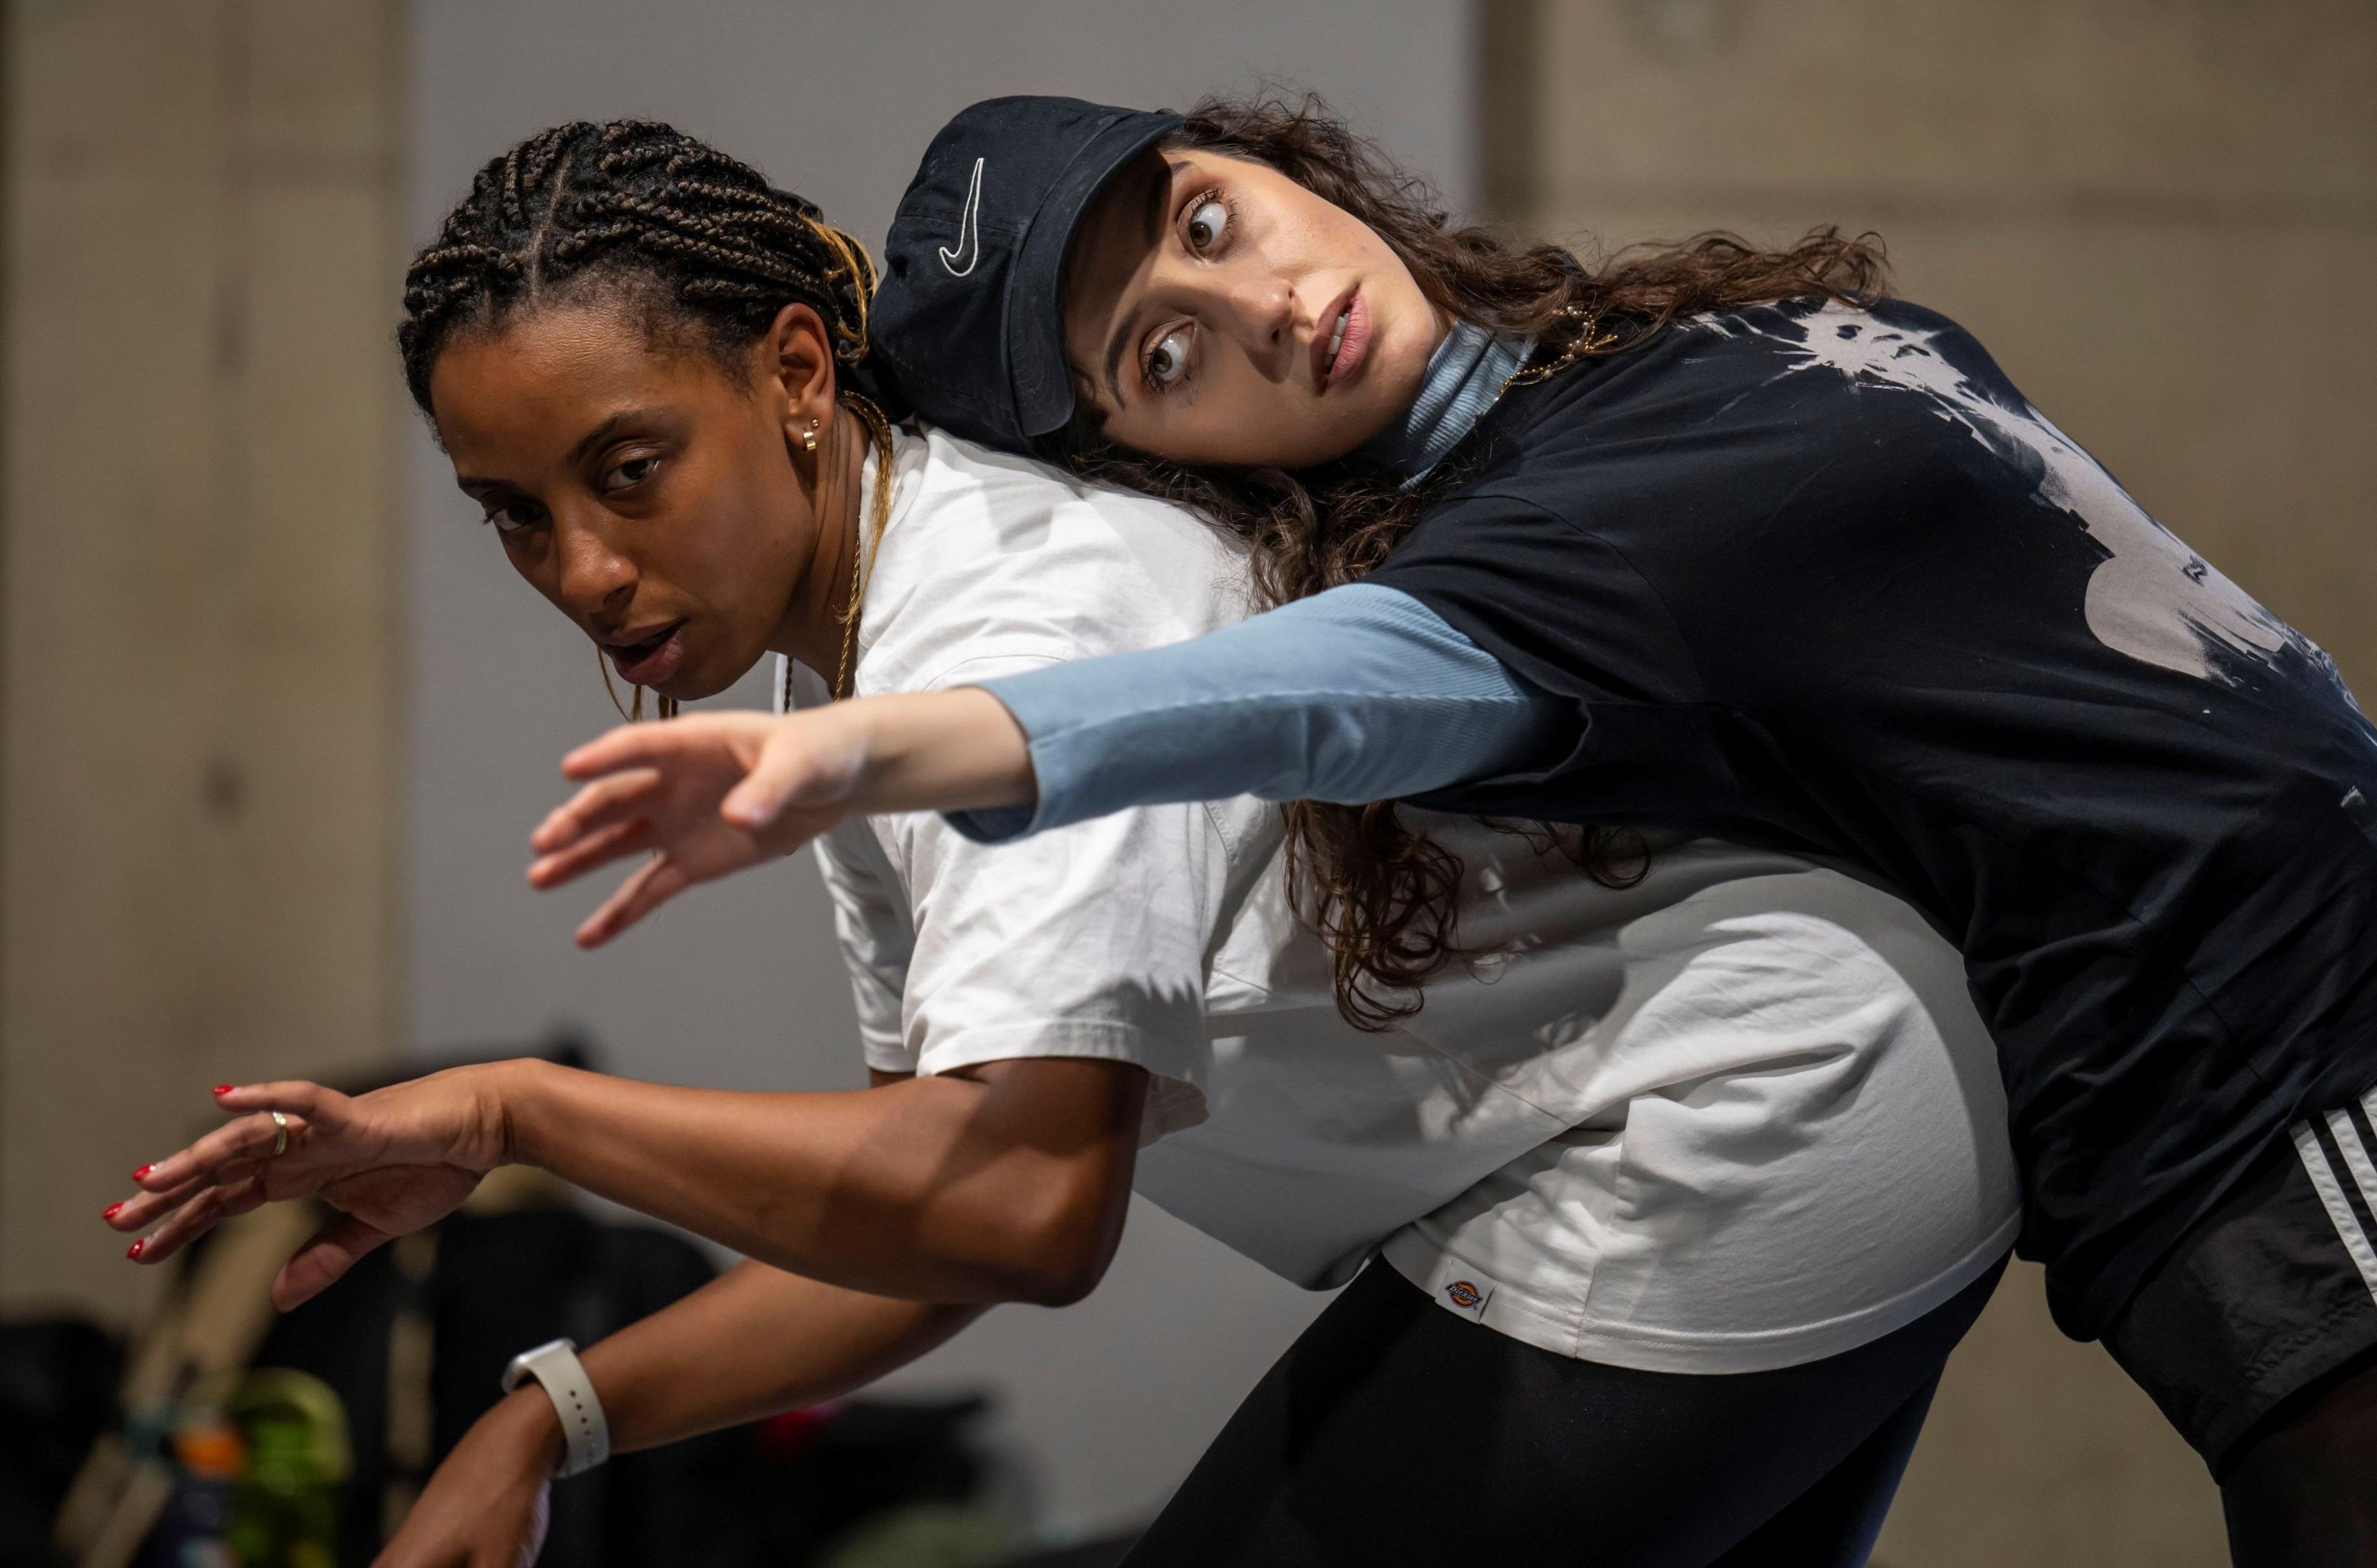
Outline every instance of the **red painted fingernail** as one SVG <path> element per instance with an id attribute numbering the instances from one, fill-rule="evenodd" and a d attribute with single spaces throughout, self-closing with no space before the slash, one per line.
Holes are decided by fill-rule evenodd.
<path id="1" fill-rule="evenodd" d="M 213 1087 L 211 1092 L 214 1095 L 219 1096 L 233 1092 L 236 1086 L 232 1084 L 220 1084 Z"/>
<path id="2" fill-rule="evenodd" d="M 147 1243 L 147 1238 L 135 1240 L 128 1248 L 125 1255 L 128 1260 L 137 1260 L 141 1255 Z"/>
<path id="3" fill-rule="evenodd" d="M 152 1163 L 144 1165 L 134 1171 L 131 1179 L 137 1181 L 143 1179 L 156 1167 Z"/>
<path id="4" fill-rule="evenodd" d="M 102 1218 L 106 1220 L 112 1220 L 125 1208 L 125 1201 L 119 1201 L 108 1206 L 103 1212 Z"/>

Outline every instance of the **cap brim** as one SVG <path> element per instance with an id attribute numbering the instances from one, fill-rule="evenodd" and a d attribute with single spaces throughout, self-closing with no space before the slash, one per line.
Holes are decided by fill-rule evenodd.
<path id="1" fill-rule="evenodd" d="M 1004 332 L 1016 412 L 1024 436 L 1035 439 L 1063 427 L 1072 417 L 1076 400 L 1072 374 L 1065 353 L 1061 289 L 1064 258 L 1081 218 L 1112 177 L 1139 154 L 1181 127 L 1185 121 L 1177 114 L 1143 113 L 1118 117 L 1078 152 L 1041 203 L 1021 243 L 1008 290 Z"/>

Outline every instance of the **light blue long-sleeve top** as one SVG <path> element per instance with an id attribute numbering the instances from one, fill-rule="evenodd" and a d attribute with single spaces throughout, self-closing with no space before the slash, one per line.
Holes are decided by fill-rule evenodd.
<path id="1" fill-rule="evenodd" d="M 1058 664 L 983 683 L 1013 714 L 1027 736 L 1039 792 L 1035 806 L 950 814 L 956 831 L 981 842 L 1002 842 L 1136 806 L 1234 796 L 1357 803 L 1410 796 L 1515 768 L 1574 728 L 1578 706 L 1526 688 L 1502 664 L 1412 596 L 1380 585 L 1341 586 L 1181 644 Z"/>
<path id="2" fill-rule="evenodd" d="M 1035 807 L 951 814 L 956 831 L 982 842 L 1000 842 L 1136 806 L 1238 796 L 1355 803 L 1398 797 L 1508 770 L 1574 723 L 1575 704 L 1544 699 L 1415 598 L 1380 585 L 1342 586 L 1181 645 L 1065 664 L 985 683 L 1018 720 L 1028 738 L 1039 790 Z M 1492 407 L 1532 353 L 1532 341 L 1455 321 L 1432 353 L 1414 405 L 1357 454 L 1416 483 L 1450 453 Z"/>

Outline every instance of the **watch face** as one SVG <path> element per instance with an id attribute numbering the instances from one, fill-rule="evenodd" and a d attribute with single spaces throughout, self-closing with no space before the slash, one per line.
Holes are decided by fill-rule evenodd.
<path id="1" fill-rule="evenodd" d="M 574 1340 L 563 1336 L 517 1354 L 508 1365 L 500 1380 L 500 1386 L 506 1394 L 514 1391 L 521 1381 L 532 1374 L 536 1360 L 556 1350 L 574 1355 L 576 1347 Z"/>

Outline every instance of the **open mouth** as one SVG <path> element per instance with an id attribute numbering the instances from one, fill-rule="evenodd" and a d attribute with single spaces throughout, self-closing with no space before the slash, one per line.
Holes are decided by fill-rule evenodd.
<path id="1" fill-rule="evenodd" d="M 1346 380 L 1363 362 L 1370 334 L 1368 308 L 1357 287 L 1349 290 L 1336 305 L 1327 337 L 1316 343 L 1317 378 L 1320 389 L 1324 392 Z"/>
<path id="2" fill-rule="evenodd" d="M 637 685 L 652 686 L 670 678 L 681 664 L 684 652 L 682 633 L 687 622 L 682 618 L 663 626 L 646 636 L 630 641 L 603 643 L 603 648 L 622 679 Z"/>

